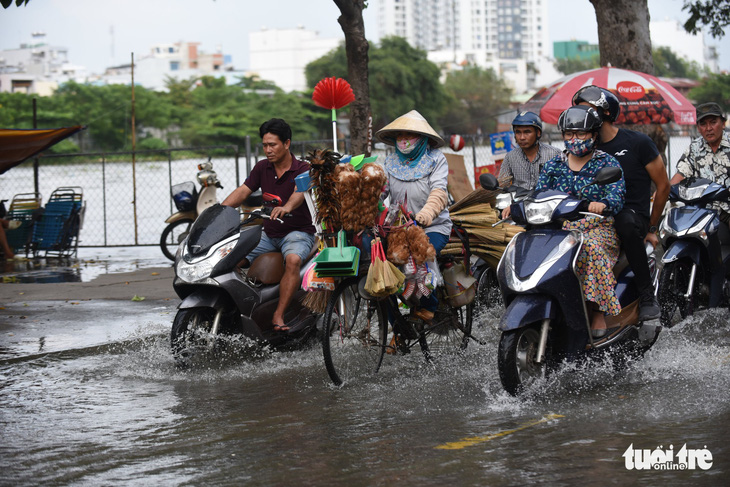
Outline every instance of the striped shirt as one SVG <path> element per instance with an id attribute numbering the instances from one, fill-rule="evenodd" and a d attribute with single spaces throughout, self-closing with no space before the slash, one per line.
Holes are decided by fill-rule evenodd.
<path id="1" fill-rule="evenodd" d="M 561 153 L 561 151 L 551 145 L 543 143 L 538 143 L 538 151 L 534 161 L 530 162 L 522 149 L 518 147 L 506 154 L 501 166 L 498 178 L 499 182 L 503 185 L 511 180 L 513 185 L 527 189 L 533 189 L 537 184 L 541 170 L 545 163 L 549 161 Z"/>

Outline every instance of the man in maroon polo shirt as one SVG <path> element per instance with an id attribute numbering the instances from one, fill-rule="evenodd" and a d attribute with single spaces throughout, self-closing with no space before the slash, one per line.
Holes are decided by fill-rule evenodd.
<path id="1" fill-rule="evenodd" d="M 249 263 L 262 253 L 281 251 L 285 261 L 285 273 L 280 283 L 280 299 L 272 320 L 275 331 L 288 331 L 283 315 L 300 283 L 299 275 L 302 263 L 309 254 L 314 244 L 314 229 L 308 207 L 304 203 L 303 193 L 295 192 L 295 177 L 300 174 L 309 170 L 308 163 L 298 160 L 290 151 L 292 133 L 289 125 L 282 119 L 274 118 L 262 124 L 259 130 L 266 158 L 257 163 L 244 183 L 236 189 L 223 201 L 223 205 L 239 207 L 250 194 L 260 188 L 263 192 L 277 195 L 281 198 L 282 206 L 276 207 L 271 211 L 271 220 L 266 220 L 263 225 L 264 232 L 258 245 L 247 257 Z"/>

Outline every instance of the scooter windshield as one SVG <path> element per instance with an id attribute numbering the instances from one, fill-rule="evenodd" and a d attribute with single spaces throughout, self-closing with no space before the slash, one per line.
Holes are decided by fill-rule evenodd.
<path id="1" fill-rule="evenodd" d="M 213 246 L 219 243 L 223 240 L 239 231 L 240 223 L 240 216 L 239 211 L 231 207 L 218 204 L 215 204 L 201 213 L 196 220 L 191 228 L 187 243 L 188 251 L 192 256 L 204 255 Z"/>

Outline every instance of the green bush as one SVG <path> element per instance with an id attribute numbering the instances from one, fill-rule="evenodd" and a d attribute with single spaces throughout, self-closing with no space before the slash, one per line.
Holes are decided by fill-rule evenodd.
<path id="1" fill-rule="evenodd" d="M 141 139 L 137 145 L 137 150 L 164 150 L 169 148 L 168 143 L 158 138 L 152 137 L 146 137 L 148 138 Z"/>

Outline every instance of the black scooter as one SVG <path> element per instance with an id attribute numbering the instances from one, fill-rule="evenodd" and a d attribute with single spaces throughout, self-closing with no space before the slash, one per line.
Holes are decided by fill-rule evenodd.
<path id="1" fill-rule="evenodd" d="M 610 333 L 598 339 L 591 336 L 589 313 L 585 304 L 581 283 L 576 273 L 576 261 L 583 244 L 583 232 L 562 230 L 562 222 L 590 216 L 597 218 L 603 217 L 587 212 L 588 202 L 556 190 L 548 190 L 535 193 L 511 206 L 511 220 L 526 227 L 526 231 L 515 235 L 507 246 L 498 266 L 497 274 L 506 309 L 498 325 L 502 332 L 498 352 L 498 365 L 501 382 L 508 393 L 516 396 L 530 383 L 554 369 L 560 362 L 615 349 L 621 359 L 640 356 L 653 345 L 661 329 L 656 322 L 638 322 L 639 293 L 633 282 L 633 272 L 628 268 L 625 256 L 621 257 L 613 270 L 617 280 L 616 293 L 623 309 L 618 316 L 605 316 Z M 591 184 L 611 184 L 622 176 L 619 168 L 603 168 Z M 481 186 L 489 190 L 498 189 L 498 182 L 492 174 L 480 175 Z M 656 270 L 650 261 L 650 269 Z"/>
<path id="2" fill-rule="evenodd" d="M 293 298 L 284 316 L 285 324 L 291 328 L 286 332 L 274 331 L 271 320 L 279 300 L 279 284 L 284 272 L 283 255 L 277 252 L 263 254 L 256 258 L 248 269 L 241 268 L 240 263 L 257 245 L 262 235 L 262 220 L 269 219 L 270 208 L 265 207 L 244 215 L 244 220 L 237 209 L 216 204 L 202 212 L 191 228 L 189 235 L 179 247 L 174 264 L 175 274 L 173 285 L 175 291 L 182 300 L 172 326 L 171 337 L 172 353 L 178 365 L 187 365 L 196 354 L 212 350 L 217 346 L 217 335 L 242 335 L 275 349 L 287 349 L 299 347 L 316 335 L 316 326 L 319 316 L 300 304 L 304 292 L 300 288 Z M 314 257 L 315 246 L 307 262 Z M 302 263 L 302 275 L 306 268 L 306 263 Z M 255 206 L 247 200 L 246 206 Z"/>
<path id="3" fill-rule="evenodd" d="M 661 307 L 661 322 L 663 326 L 672 327 L 678 314 L 683 319 L 691 315 L 700 304 L 717 306 L 730 303 L 730 237 L 725 226 L 721 224 L 715 210 L 706 208 L 709 203 L 716 201 L 728 201 L 730 193 L 724 186 L 706 179 L 696 179 L 688 178 L 670 188 L 669 202 L 681 204 L 668 211 L 660 226 L 659 237 L 666 250 L 662 258 L 663 266 L 656 295 Z M 715 302 L 710 304 L 710 296 L 713 286 L 716 294 Z"/>

